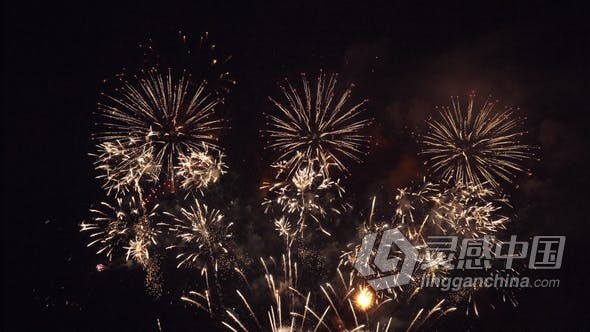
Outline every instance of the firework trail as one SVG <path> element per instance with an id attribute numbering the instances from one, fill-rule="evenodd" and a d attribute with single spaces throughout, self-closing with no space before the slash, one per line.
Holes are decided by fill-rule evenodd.
<path id="1" fill-rule="evenodd" d="M 406 330 L 406 332 L 414 330 L 425 330 L 425 324 L 433 320 L 437 320 L 455 311 L 456 309 L 455 307 L 447 305 L 445 299 L 441 300 L 428 310 L 424 308 L 420 308 L 410 323 Z"/>
<path id="2" fill-rule="evenodd" d="M 291 254 L 292 245 L 285 245 L 286 250 L 279 261 L 272 259 L 260 259 L 264 272 L 264 291 L 251 287 L 255 282 L 249 281 L 241 274 L 248 287 L 247 292 L 236 288 L 237 303 L 226 309 L 226 318 L 222 320 L 222 325 L 232 331 L 266 330 L 277 331 L 309 331 L 313 330 L 340 331 L 389 331 L 395 329 L 394 319 L 390 312 L 388 304 L 395 300 L 389 294 L 373 292 L 351 266 L 341 262 L 336 270 L 336 282 L 314 286 L 301 287 L 301 278 L 299 274 L 301 266 L 296 255 Z M 445 305 L 445 301 L 442 301 L 426 312 L 423 308 L 409 318 L 407 326 L 411 329 L 421 327 L 428 321 L 438 319 L 455 309 Z M 280 235 L 289 243 L 293 233 L 290 224 L 282 219 L 275 223 Z M 194 293 L 182 299 L 197 305 L 203 310 L 207 307 L 205 294 Z M 260 301 L 261 296 L 266 298 L 266 301 Z M 348 272 L 343 272 L 345 268 Z"/>
<path id="3" fill-rule="evenodd" d="M 471 184 L 486 183 L 497 189 L 500 181 L 512 182 L 518 173 L 530 172 L 523 166 L 523 162 L 533 157 L 533 147 L 523 143 L 523 137 L 528 133 L 522 129 L 523 119 L 515 114 L 516 110 L 512 108 L 506 108 L 502 110 L 495 109 L 496 101 L 487 99 L 478 110 L 475 104 L 475 94 L 470 94 L 467 105 L 462 105 L 458 97 L 452 97 L 452 106 L 441 108 L 437 117 L 428 121 L 424 132 L 418 135 L 418 142 L 422 147 L 420 154 L 427 158 L 427 164 L 431 173 L 440 175 L 442 179 Z"/>
<path id="4" fill-rule="evenodd" d="M 339 265 L 336 270 L 337 275 L 335 283 L 326 283 L 320 286 L 321 293 L 323 296 L 320 300 L 326 308 L 325 313 L 324 323 L 329 330 L 340 331 L 389 331 L 392 326 L 393 317 L 389 316 L 386 312 L 382 311 L 382 307 L 393 300 L 382 293 L 378 295 L 360 278 L 357 275 L 355 269 L 350 269 L 349 273 L 343 272 L 344 266 Z"/>
<path id="5" fill-rule="evenodd" d="M 452 306 L 447 305 L 446 301 L 442 300 L 426 312 L 423 306 L 414 313 L 407 310 L 412 306 L 410 298 L 396 307 L 396 302 L 401 300 L 384 292 L 375 293 L 371 287 L 357 274 L 356 270 L 347 264 L 345 260 L 340 262 L 336 270 L 336 283 L 326 283 L 320 287 L 323 297 L 321 301 L 329 308 L 328 319 L 323 320 L 330 331 L 387 331 L 401 329 L 404 325 L 401 321 L 407 321 L 405 327 L 407 332 L 432 323 L 455 310 Z M 400 316 L 407 313 L 407 317 Z"/>
<path id="6" fill-rule="evenodd" d="M 354 279 L 356 284 L 363 280 L 357 276 L 356 271 L 355 264 L 361 248 L 360 244 L 365 235 L 373 233 L 381 233 L 395 226 L 390 223 L 382 221 L 387 219 L 376 217 L 375 208 L 376 210 L 376 198 L 373 197 L 370 211 L 364 223 L 358 229 L 353 241 L 348 243 L 345 249 L 340 256 L 339 269 L 346 269 L 350 271 L 349 276 L 350 283 Z M 382 301 L 388 300 L 400 301 L 405 297 L 411 299 L 413 291 L 416 291 L 418 283 L 413 278 L 412 281 L 408 286 L 390 288 L 384 291 L 373 293 L 374 296 Z M 409 239 L 412 233 L 416 233 L 416 229 L 404 228 L 399 227 L 403 234 Z M 390 253 L 390 257 L 397 257 L 403 259 L 403 253 L 393 248 Z M 377 256 L 377 248 L 373 248 L 371 256 Z M 415 247 L 420 247 L 420 244 L 416 244 Z M 339 276 L 342 273 L 338 271 Z M 414 225 L 412 223 L 407 225 Z M 367 287 L 365 284 L 363 288 Z"/>
<path id="7" fill-rule="evenodd" d="M 266 259 L 260 258 L 261 265 L 263 269 L 262 291 L 251 285 L 256 283 L 248 280 L 245 274 L 238 267 L 234 270 L 241 276 L 242 280 L 248 286 L 247 290 L 235 289 L 235 303 L 225 309 L 224 316 L 220 324 L 231 331 L 247 331 L 251 330 L 276 331 L 298 331 L 307 330 L 310 323 L 308 316 L 318 316 L 310 307 L 310 294 L 305 295 L 297 289 L 298 281 L 298 264 L 292 260 L 290 250 L 278 261 L 273 258 Z M 201 309 L 206 309 L 206 296 L 192 292 L 189 296 L 181 298 L 196 305 Z"/>
<path id="8" fill-rule="evenodd" d="M 268 143 L 267 147 L 279 153 L 277 161 L 285 163 L 286 169 L 289 173 L 297 171 L 300 165 L 310 159 L 316 160 L 333 165 L 341 171 L 347 171 L 344 161 L 348 159 L 360 162 L 368 142 L 368 138 L 361 133 L 372 121 L 362 117 L 362 110 L 366 101 L 348 106 L 353 85 L 341 92 L 337 90 L 337 75 L 319 74 L 315 88 L 311 87 L 306 75 L 302 74 L 302 85 L 300 91 L 287 81 L 285 85 L 281 87 L 285 101 L 281 102 L 273 98 L 269 98 L 277 111 L 272 114 L 266 114 L 268 121 L 268 129 L 264 130 L 268 138 Z"/>

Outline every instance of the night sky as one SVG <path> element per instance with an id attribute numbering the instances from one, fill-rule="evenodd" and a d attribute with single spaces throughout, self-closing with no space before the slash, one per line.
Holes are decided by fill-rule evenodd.
<path id="1" fill-rule="evenodd" d="M 353 2 L 326 4 L 281 1 L 274 5 L 221 4 L 216 0 L 187 5 L 137 3 L 133 5 L 99 3 L 42 4 L 27 2 L 3 4 L 3 46 L 2 148 L 3 324 L 5 330 L 105 331 L 157 330 L 156 319 L 160 317 L 165 331 L 211 329 L 217 326 L 195 308 L 179 303 L 156 302 L 144 293 L 141 271 L 114 270 L 99 274 L 94 265 L 105 260 L 86 247 L 87 235 L 79 233 L 79 223 L 88 217 L 88 207 L 105 198 L 90 158 L 94 117 L 101 81 L 137 63 L 138 43 L 150 37 L 156 40 L 174 39 L 180 29 L 194 39 L 207 30 L 218 48 L 234 56 L 228 65 L 238 83 L 229 95 L 223 112 L 233 128 L 221 138 L 231 168 L 226 196 L 257 209 L 260 197 L 258 186 L 270 173 L 271 154 L 264 151 L 259 132 L 264 122 L 262 113 L 271 109 L 266 96 L 280 94 L 276 83 L 286 77 L 297 78 L 300 73 L 339 72 L 344 83 L 355 83 L 354 98 L 369 98 L 368 113 L 377 120 L 370 130 L 376 142 L 362 165 L 351 165 L 351 176 L 344 181 L 347 191 L 361 204 L 376 192 L 392 193 L 426 173 L 410 133 L 439 105 L 448 105 L 450 96 L 476 91 L 481 97 L 491 94 L 505 105 L 517 105 L 526 117 L 532 141 L 541 147 L 540 162 L 531 164 L 533 176 L 519 178 L 518 188 L 509 189 L 518 215 L 513 232 L 523 236 L 541 235 L 567 235 L 563 268 L 538 275 L 562 280 L 560 288 L 523 290 L 518 308 L 507 305 L 488 311 L 478 319 L 457 315 L 438 327 L 443 330 L 521 330 L 590 329 L 588 306 L 588 213 L 589 159 L 587 143 L 589 112 L 585 90 L 589 72 L 590 44 L 587 7 L 552 2 L 531 4 L 478 2 L 405 5 Z M 246 220 L 251 224 L 267 222 Z"/>

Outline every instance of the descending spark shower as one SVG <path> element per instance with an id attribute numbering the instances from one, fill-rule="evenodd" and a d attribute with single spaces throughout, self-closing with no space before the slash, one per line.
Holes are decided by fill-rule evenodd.
<path id="1" fill-rule="evenodd" d="M 175 257 L 177 269 L 198 269 L 202 278 L 195 282 L 201 290 L 189 290 L 179 297 L 205 311 L 223 327 L 233 331 L 369 330 L 384 331 L 403 328 L 410 330 L 431 327 L 451 312 L 461 309 L 477 315 L 481 307 L 477 288 L 439 295 L 420 288 L 420 279 L 456 273 L 436 263 L 445 256 L 423 258 L 429 268 L 416 272 L 411 284 L 375 293 L 353 267 L 362 236 L 396 226 L 417 247 L 423 246 L 428 235 L 446 234 L 480 238 L 497 235 L 509 226 L 510 199 L 502 192 L 501 182 L 512 183 L 519 173 L 527 171 L 524 162 L 533 157 L 533 147 L 523 142 L 524 131 L 514 109 L 496 110 L 493 102 L 486 100 L 481 108 L 476 107 L 476 95 L 470 94 L 465 108 L 457 97 L 452 99 L 452 107 L 440 108 L 416 135 L 430 172 L 424 179 L 398 191 L 390 200 L 395 209 L 386 211 L 374 197 L 362 224 L 336 223 L 339 218 L 355 213 L 343 185 L 351 162 L 362 162 L 371 138 L 364 133 L 373 121 L 364 114 L 366 100 L 354 101 L 353 85 L 341 86 L 337 75 L 322 72 L 312 81 L 303 73 L 299 85 L 286 81 L 280 87 L 284 98 L 269 97 L 272 111 L 266 114 L 267 124 L 261 131 L 268 149 L 277 154 L 269 166 L 275 176 L 260 187 L 264 195 L 260 207 L 273 229 L 280 253 L 258 258 L 259 264 L 237 264 L 246 260 L 248 248 L 241 250 L 234 237 L 234 224 L 241 222 L 227 217 L 223 207 L 206 203 L 213 194 L 210 189 L 228 171 L 218 134 L 227 127 L 219 112 L 228 89 L 192 73 L 187 69 L 156 65 L 117 77 L 117 87 L 102 94 L 98 107 L 99 122 L 96 134 L 95 167 L 109 199 L 90 210 L 91 220 L 81 223 L 81 231 L 89 232 L 89 245 L 111 262 L 122 262 L 145 270 L 147 291 L 156 298 L 162 294 L 165 256 Z M 340 243 L 336 262 L 322 260 L 324 243 L 337 243 L 330 231 L 342 227 L 355 236 L 350 243 Z M 199 46 L 209 58 L 215 48 L 204 35 Z M 501 294 L 503 299 L 516 305 L 514 294 Z M 225 63 L 214 58 L 204 62 L 213 67 Z M 232 82 L 228 71 L 216 79 Z M 321 269 L 324 275 L 309 278 Z M 186 43 L 188 38 L 181 34 L 181 42 Z"/>

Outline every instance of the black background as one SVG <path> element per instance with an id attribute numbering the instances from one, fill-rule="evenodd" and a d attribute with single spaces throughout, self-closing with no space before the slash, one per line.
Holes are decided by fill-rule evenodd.
<path id="1" fill-rule="evenodd" d="M 532 137 L 542 148 L 540 163 L 533 165 L 534 176 L 521 179 L 513 197 L 520 216 L 515 231 L 526 234 L 567 235 L 563 269 L 542 274 L 549 278 L 561 278 L 561 288 L 522 291 L 517 309 L 508 305 L 483 314 L 480 319 L 459 316 L 440 328 L 446 329 L 523 330 L 588 329 L 588 202 L 588 98 L 586 93 L 589 63 L 588 10 L 583 5 L 556 3 L 479 2 L 432 4 L 421 2 L 411 6 L 380 3 L 340 2 L 331 4 L 278 2 L 274 5 L 221 4 L 220 0 L 184 5 L 162 3 L 34 3 L 4 4 L 2 128 L 3 323 L 7 330 L 156 330 L 156 317 L 162 320 L 164 330 L 205 330 L 215 327 L 194 309 L 180 304 L 155 304 L 143 291 L 142 276 L 120 272 L 98 274 L 93 266 L 102 260 L 85 246 L 86 238 L 78 232 L 78 223 L 88 216 L 88 206 L 104 198 L 87 153 L 91 150 L 92 117 L 102 79 L 111 77 L 131 62 L 140 40 L 175 37 L 179 28 L 195 38 L 207 30 L 220 48 L 234 54 L 230 66 L 238 83 L 229 98 L 226 110 L 233 129 L 223 140 L 242 199 L 256 205 L 258 183 L 268 172 L 267 161 L 258 132 L 262 125 L 261 112 L 269 109 L 266 96 L 278 94 L 275 82 L 302 72 L 317 73 L 319 69 L 341 72 L 343 81 L 356 83 L 355 95 L 370 98 L 369 111 L 378 121 L 372 132 L 379 143 L 363 165 L 353 166 L 346 187 L 361 197 L 381 188 L 390 190 L 407 184 L 423 171 L 407 129 L 416 126 L 437 104 L 447 104 L 449 95 L 460 95 L 472 90 L 484 95 L 493 94 L 507 104 L 516 104 L 527 115 Z"/>

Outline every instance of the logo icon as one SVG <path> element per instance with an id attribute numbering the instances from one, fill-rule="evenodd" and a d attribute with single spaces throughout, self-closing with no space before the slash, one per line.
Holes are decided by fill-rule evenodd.
<path id="1" fill-rule="evenodd" d="M 375 291 L 377 291 L 410 283 L 412 273 L 418 258 L 419 253 L 409 240 L 396 228 L 384 231 L 382 236 L 373 263 L 380 273 L 376 278 L 366 280 Z M 364 236 L 359 253 L 354 265 L 361 276 L 368 277 L 378 274 L 371 266 L 371 261 L 373 254 L 373 249 L 379 233 L 371 233 Z M 397 269 L 401 259 L 400 257 L 389 257 L 394 244 L 398 247 L 401 252 L 405 256 L 401 264 L 401 268 Z M 396 271 L 399 272 L 380 277 L 379 275 Z"/>

